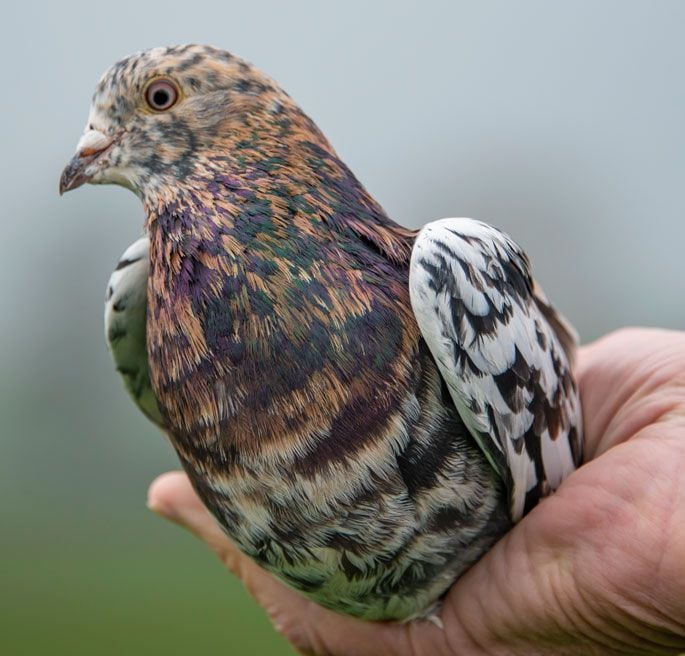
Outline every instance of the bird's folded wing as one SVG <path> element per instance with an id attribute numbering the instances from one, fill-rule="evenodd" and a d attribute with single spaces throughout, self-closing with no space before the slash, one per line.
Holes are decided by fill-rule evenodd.
<path id="1" fill-rule="evenodd" d="M 531 276 L 527 257 L 519 247 L 503 233 L 483 223 L 469 219 L 444 219 L 426 225 L 417 237 L 412 254 L 410 276 L 411 303 L 421 331 L 442 374 L 458 411 L 467 427 L 507 486 L 512 517 L 515 522 L 543 495 L 558 487 L 562 481 L 580 463 L 582 426 L 579 400 L 570 367 L 576 342 L 574 330 L 551 306 Z"/>
<path id="2" fill-rule="evenodd" d="M 105 335 L 108 346 L 118 371 L 122 377 L 127 390 L 138 407 L 151 421 L 163 428 L 164 422 L 150 380 L 146 341 L 147 282 L 149 267 L 149 244 L 147 238 L 141 238 L 133 244 L 124 252 L 111 276 L 108 284 L 105 305 Z"/>

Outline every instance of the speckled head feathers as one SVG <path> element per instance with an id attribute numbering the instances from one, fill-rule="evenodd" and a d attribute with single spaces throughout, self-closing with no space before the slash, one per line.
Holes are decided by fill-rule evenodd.
<path id="1" fill-rule="evenodd" d="M 84 162 L 84 156 L 77 162 L 90 168 L 78 184 L 84 182 L 122 184 L 144 198 L 163 190 L 166 182 L 183 180 L 199 160 L 222 154 L 235 145 L 230 138 L 237 131 L 259 127 L 259 123 L 274 122 L 283 111 L 296 110 L 295 104 L 276 83 L 247 62 L 223 50 L 203 45 L 185 45 L 152 49 L 128 56 L 115 64 L 103 74 L 95 90 L 86 129 L 77 155 L 91 156 L 94 150 L 89 144 L 96 143 L 97 158 Z M 168 110 L 157 111 L 148 104 L 146 92 L 152 82 L 166 79 L 176 87 L 179 98 Z M 79 185 L 68 186 L 63 181 L 64 191 Z"/>
<path id="2" fill-rule="evenodd" d="M 191 45 L 152 49 L 129 56 L 113 65 L 101 78 L 94 94 L 88 123 L 75 156 L 62 174 L 61 191 L 66 191 L 87 182 L 99 184 L 115 183 L 130 188 L 143 199 L 149 223 L 171 208 L 193 206 L 194 223 L 210 211 L 213 224 L 222 223 L 227 229 L 242 212 L 247 198 L 258 197 L 269 207 L 269 224 L 286 226 L 302 217 L 337 233 L 350 232 L 369 240 L 394 259 L 407 260 L 412 232 L 404 230 L 391 221 L 339 158 L 317 126 L 275 82 L 242 59 L 211 46 Z M 161 112 L 150 106 L 149 89 L 157 81 L 165 81 L 175 88 L 174 102 Z"/>

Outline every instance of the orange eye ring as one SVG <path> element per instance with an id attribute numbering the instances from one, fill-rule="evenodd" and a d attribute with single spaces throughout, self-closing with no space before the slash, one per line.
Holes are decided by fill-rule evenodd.
<path id="1" fill-rule="evenodd" d="M 162 112 L 168 110 L 176 104 L 180 96 L 179 90 L 175 82 L 167 78 L 158 78 L 151 81 L 145 89 L 145 100 L 149 108 L 156 112 Z"/>

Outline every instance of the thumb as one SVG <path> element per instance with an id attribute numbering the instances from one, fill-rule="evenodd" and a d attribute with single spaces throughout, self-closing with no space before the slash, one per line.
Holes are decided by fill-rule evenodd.
<path id="1" fill-rule="evenodd" d="M 214 518 L 204 506 L 184 473 L 179 471 L 174 471 L 163 474 L 153 481 L 148 491 L 147 505 L 156 514 L 185 528 L 208 545 L 217 555 L 223 564 L 245 584 L 251 594 L 262 604 L 265 589 L 270 596 L 290 592 L 241 552 L 224 532 Z"/>

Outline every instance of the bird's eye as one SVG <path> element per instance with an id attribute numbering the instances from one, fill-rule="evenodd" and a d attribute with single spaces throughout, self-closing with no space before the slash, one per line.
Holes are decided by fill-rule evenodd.
<path id="1" fill-rule="evenodd" d="M 166 79 L 155 79 L 147 87 L 145 93 L 145 98 L 147 103 L 150 108 L 156 111 L 164 111 L 169 109 L 178 101 L 179 93 L 176 84 L 170 80 Z"/>

